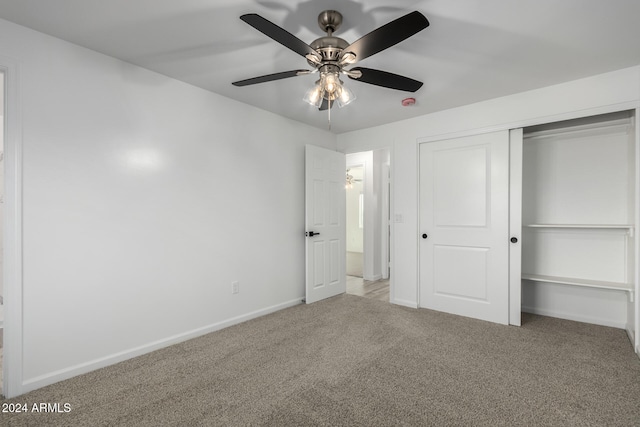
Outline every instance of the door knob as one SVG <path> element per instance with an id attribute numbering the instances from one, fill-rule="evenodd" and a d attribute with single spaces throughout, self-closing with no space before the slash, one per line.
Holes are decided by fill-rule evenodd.
<path id="1" fill-rule="evenodd" d="M 517 243 L 518 241 L 519 240 L 515 237 L 511 237 L 510 241 L 513 243 Z"/>
<path id="2" fill-rule="evenodd" d="M 429 236 L 425 233 L 423 233 L 422 236 L 423 239 L 427 239 L 428 237 Z"/>
<path id="3" fill-rule="evenodd" d="M 320 233 L 316 233 L 316 232 L 311 231 L 309 232 L 305 232 L 305 236 L 312 237 L 318 235 L 320 235 Z"/>

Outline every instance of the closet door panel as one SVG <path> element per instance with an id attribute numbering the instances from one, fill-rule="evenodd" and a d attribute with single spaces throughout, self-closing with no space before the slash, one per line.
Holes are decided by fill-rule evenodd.
<path id="1" fill-rule="evenodd" d="M 490 202 L 490 192 L 487 187 L 487 182 L 490 178 L 487 172 L 490 165 L 490 147 L 485 145 L 434 151 L 433 155 L 434 171 L 434 183 L 433 206 L 434 222 L 437 227 L 487 227 L 487 207 Z"/>
<path id="2" fill-rule="evenodd" d="M 505 324 L 509 323 L 508 254 L 508 209 L 509 141 L 508 130 L 487 134 L 422 144 L 420 148 L 420 220 L 421 234 L 420 257 L 420 306 L 432 309 Z"/>

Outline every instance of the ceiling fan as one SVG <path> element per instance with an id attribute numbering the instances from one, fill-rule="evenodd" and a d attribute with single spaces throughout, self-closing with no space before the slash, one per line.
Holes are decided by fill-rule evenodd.
<path id="1" fill-rule="evenodd" d="M 353 188 L 354 183 L 357 182 L 363 182 L 363 180 L 361 179 L 354 178 L 354 176 L 350 174 L 351 168 L 347 168 L 349 169 L 346 169 L 346 178 L 345 189 L 349 189 Z"/>
<path id="2" fill-rule="evenodd" d="M 376 29 L 350 44 L 343 39 L 332 35 L 342 24 L 342 15 L 334 10 L 325 10 L 318 17 L 318 25 L 327 35 L 319 38 L 309 44 L 257 14 L 244 14 L 240 19 L 279 43 L 304 57 L 313 70 L 301 69 L 275 73 L 233 82 L 234 86 L 245 86 L 319 72 L 320 76 L 314 87 L 306 93 L 304 100 L 322 110 L 330 109 L 335 101 L 340 108 L 356 99 L 354 95 L 340 80 L 341 73 L 352 79 L 370 84 L 403 91 L 415 92 L 422 86 L 422 82 L 400 75 L 384 71 L 362 67 L 346 68 L 353 64 L 390 47 L 412 36 L 429 26 L 427 18 L 418 11 L 411 12 Z"/>

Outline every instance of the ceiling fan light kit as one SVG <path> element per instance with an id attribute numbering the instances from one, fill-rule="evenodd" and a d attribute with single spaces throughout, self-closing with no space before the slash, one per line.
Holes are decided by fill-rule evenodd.
<path id="1" fill-rule="evenodd" d="M 332 35 L 342 24 L 342 15 L 334 10 L 325 10 L 318 17 L 318 25 L 327 35 L 314 40 L 311 44 L 307 44 L 292 34 L 262 17 L 256 14 L 241 15 L 240 19 L 279 43 L 304 57 L 313 70 L 294 70 L 271 74 L 233 82 L 234 86 L 244 86 L 319 72 L 319 78 L 311 89 L 307 91 L 303 100 L 321 110 L 330 110 L 334 102 L 340 107 L 346 106 L 356 98 L 352 91 L 348 89 L 340 78 L 341 74 L 360 82 L 402 91 L 415 92 L 422 86 L 422 82 L 403 76 L 384 71 L 360 67 L 348 69 L 344 68 L 395 45 L 430 26 L 427 18 L 417 11 L 412 12 L 376 29 L 350 44 L 344 39 Z"/>
<path id="2" fill-rule="evenodd" d="M 303 100 L 311 105 L 321 108 L 324 99 L 331 104 L 335 101 L 340 108 L 344 107 L 357 98 L 351 90 L 344 86 L 343 81 L 339 79 L 339 70 L 328 68 L 320 71 L 320 79 L 316 81 L 315 86 L 305 93 Z M 321 68 L 334 67 L 333 65 L 326 65 Z"/>

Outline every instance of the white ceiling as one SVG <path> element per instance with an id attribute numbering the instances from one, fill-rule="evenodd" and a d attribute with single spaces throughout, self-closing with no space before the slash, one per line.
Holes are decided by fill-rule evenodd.
<path id="1" fill-rule="evenodd" d="M 308 67 L 304 58 L 268 38 L 239 19 L 241 13 L 257 13 L 308 43 L 323 35 L 317 24 L 317 14 L 326 9 L 336 9 L 344 15 L 343 27 L 335 33 L 350 42 L 386 23 L 416 9 L 430 19 L 430 27 L 398 45 L 363 60 L 359 65 L 404 75 L 424 82 L 424 86 L 414 94 L 378 87 L 347 79 L 346 83 L 358 97 L 351 105 L 332 111 L 331 130 L 336 133 L 359 129 L 640 64 L 640 0 L 634 0 L 329 0 L 179 0 L 0 0 L 0 17 L 158 72 L 208 90 L 317 127 L 327 129 L 327 114 L 303 103 L 302 98 L 317 76 L 309 75 L 244 87 L 231 86 L 231 82 L 260 75 Z M 418 100 L 414 107 L 401 107 L 401 99 L 412 95 Z"/>

